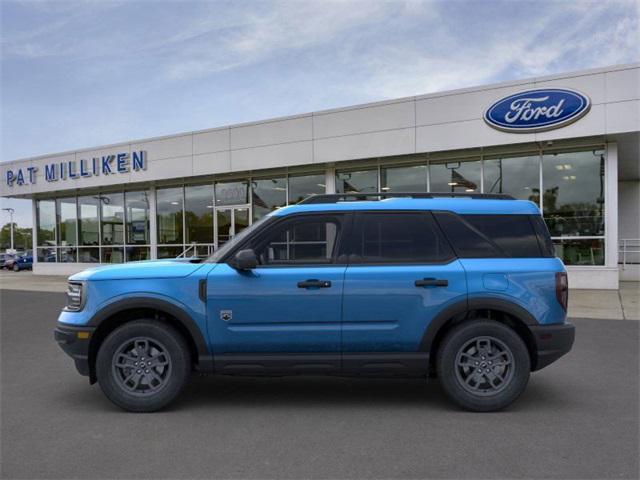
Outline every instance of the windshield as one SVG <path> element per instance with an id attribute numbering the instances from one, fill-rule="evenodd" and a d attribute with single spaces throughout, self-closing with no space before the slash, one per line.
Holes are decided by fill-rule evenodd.
<path id="1" fill-rule="evenodd" d="M 217 263 L 230 251 L 241 242 L 250 234 L 254 231 L 259 228 L 271 218 L 270 216 L 265 216 L 240 232 L 240 233 L 236 235 L 217 250 L 206 260 L 206 263 Z"/>

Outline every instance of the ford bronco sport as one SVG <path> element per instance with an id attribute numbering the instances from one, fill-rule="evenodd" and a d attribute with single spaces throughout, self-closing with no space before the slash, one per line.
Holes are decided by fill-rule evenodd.
<path id="1" fill-rule="evenodd" d="M 549 365 L 572 348 L 575 327 L 566 322 L 568 290 L 566 270 L 555 254 L 549 234 L 536 204 L 496 195 L 378 193 L 312 196 L 300 203 L 274 211 L 238 235 L 206 259 L 148 261 L 88 269 L 69 278 L 67 303 L 58 320 L 54 338 L 74 360 L 78 371 L 100 386 L 110 401 L 129 411 L 144 412 L 162 409 L 177 397 L 192 371 L 228 375 L 277 376 L 307 374 L 390 377 L 437 377 L 449 398 L 462 407 L 474 411 L 494 411 L 510 405 L 525 389 L 531 372 Z"/>

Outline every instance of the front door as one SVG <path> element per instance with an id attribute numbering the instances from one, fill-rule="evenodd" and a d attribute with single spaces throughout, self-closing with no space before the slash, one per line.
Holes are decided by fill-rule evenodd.
<path id="1" fill-rule="evenodd" d="M 217 369 L 222 373 L 229 373 L 282 370 L 328 372 L 340 370 L 341 322 L 342 295 L 346 266 L 338 263 L 341 236 L 346 227 L 345 215 L 312 214 L 291 217 L 278 221 L 265 232 L 242 248 L 253 248 L 259 259 L 259 267 L 249 271 L 238 271 L 226 264 L 220 264 L 211 271 L 207 283 L 207 311 L 210 337 Z"/>
<path id="2" fill-rule="evenodd" d="M 224 207 L 216 208 L 216 244 L 218 248 L 231 239 L 245 228 L 249 226 L 249 206 L 240 206 L 238 207 Z"/>
<path id="3" fill-rule="evenodd" d="M 345 276 L 342 347 L 343 351 L 343 366 L 346 371 L 352 370 L 397 373 L 427 370 L 427 352 L 419 351 L 422 337 L 431 320 L 448 305 L 466 299 L 466 283 L 464 270 L 440 232 L 430 212 L 373 212 L 358 214 L 354 223 L 350 261 Z"/>

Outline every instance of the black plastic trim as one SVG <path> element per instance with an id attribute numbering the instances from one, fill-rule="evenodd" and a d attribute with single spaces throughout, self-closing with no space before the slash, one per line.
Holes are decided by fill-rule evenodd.
<path id="1" fill-rule="evenodd" d="M 77 370 L 82 376 L 90 376 L 89 357 L 89 346 L 91 338 L 95 330 L 95 327 L 77 326 L 72 326 L 58 323 L 54 331 L 54 339 L 59 344 L 63 351 L 73 359 Z M 78 338 L 78 332 L 88 332 L 89 336 L 85 339 Z"/>
<path id="2" fill-rule="evenodd" d="M 545 325 L 531 326 L 530 329 L 533 335 L 536 346 L 537 354 L 537 361 L 532 370 L 539 370 L 554 362 L 571 350 L 575 339 L 575 326 L 569 323 L 554 325 Z"/>

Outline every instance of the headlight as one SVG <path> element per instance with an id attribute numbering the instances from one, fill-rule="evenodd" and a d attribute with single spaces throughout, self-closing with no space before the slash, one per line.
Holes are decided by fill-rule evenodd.
<path id="1" fill-rule="evenodd" d="M 68 282 L 68 288 L 66 294 L 67 300 L 65 308 L 68 311 L 79 311 L 83 308 L 84 304 L 84 300 L 83 283 Z"/>

